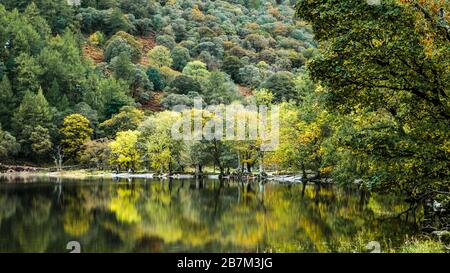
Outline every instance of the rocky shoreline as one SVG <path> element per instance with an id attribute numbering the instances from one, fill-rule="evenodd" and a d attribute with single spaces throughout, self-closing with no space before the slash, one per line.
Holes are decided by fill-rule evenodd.
<path id="1" fill-rule="evenodd" d="M 32 170 L 25 170 L 21 171 L 9 171 L 0 173 L 0 176 L 9 178 L 18 177 L 29 177 L 33 176 L 40 177 L 38 176 L 60 178 L 72 178 L 77 179 L 101 177 L 103 178 L 122 179 L 173 179 L 177 180 L 186 179 L 194 179 L 197 177 L 193 174 L 186 173 L 182 174 L 174 174 L 170 175 L 166 174 L 148 173 L 125 173 L 93 172 L 89 172 L 84 170 L 74 171 L 65 171 L 59 172 Z M 219 174 L 204 174 L 200 176 L 203 179 L 210 179 L 217 180 L 221 178 L 224 179 L 245 180 L 252 181 L 261 180 L 285 183 L 302 183 L 302 176 L 293 174 L 283 175 L 269 173 L 261 178 L 256 174 L 227 175 L 220 177 Z"/>
<path id="2" fill-rule="evenodd" d="M 171 175 L 165 174 L 159 175 L 161 174 L 148 173 L 142 174 L 122 173 L 117 174 L 112 174 L 111 177 L 114 178 L 122 178 L 126 179 L 131 178 L 156 179 L 194 179 L 197 177 L 193 174 L 175 174 Z M 302 175 L 288 174 L 290 175 L 282 175 L 268 173 L 263 179 L 269 181 L 289 183 L 303 183 Z M 228 175 L 221 177 L 224 179 L 235 179 L 254 180 L 258 180 L 259 176 L 256 174 L 244 174 L 239 176 L 233 175 Z M 220 179 L 220 176 L 217 174 L 205 174 L 200 177 L 207 179 Z M 325 183 L 331 183 L 334 182 L 330 179 L 322 181 Z"/>
<path id="3" fill-rule="evenodd" d="M 15 168 L 0 163 L 0 176 L 5 176 L 10 178 L 15 176 L 19 177 L 32 176 L 42 176 L 60 178 L 69 178 L 80 179 L 92 177 L 99 177 L 117 179 L 190 179 L 195 179 L 196 175 L 192 173 L 165 174 L 149 173 L 135 173 L 129 172 L 115 173 L 98 171 L 94 171 L 87 169 L 79 169 L 58 171 L 48 168 L 43 168 L 19 166 L 14 166 Z M 218 174 L 208 173 L 203 173 L 200 177 L 204 179 L 220 179 L 243 180 L 250 181 L 257 180 L 272 181 L 282 183 L 303 183 L 303 178 L 301 174 L 278 174 L 268 172 L 270 173 L 265 173 L 261 176 L 255 173 L 233 173 L 228 175 L 222 176 Z M 314 181 L 315 175 L 311 173 L 307 173 L 308 182 Z M 334 182 L 330 179 L 321 179 L 321 183 L 329 184 Z"/>

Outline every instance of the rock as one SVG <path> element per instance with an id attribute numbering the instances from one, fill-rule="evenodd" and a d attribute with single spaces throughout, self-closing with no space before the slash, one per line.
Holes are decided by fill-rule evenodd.
<path id="1" fill-rule="evenodd" d="M 277 175 L 273 176 L 269 176 L 268 179 L 271 180 L 280 182 L 295 183 L 301 183 L 302 181 L 302 176 L 288 175 Z"/>
<path id="2" fill-rule="evenodd" d="M 441 241 L 446 244 L 450 244 L 450 231 L 444 230 L 440 231 L 434 231 L 430 233 L 435 236 L 439 241 Z"/>
<path id="3" fill-rule="evenodd" d="M 361 179 L 355 179 L 353 183 L 356 184 L 360 184 L 364 181 Z"/>
<path id="4" fill-rule="evenodd" d="M 443 212 L 446 210 L 443 207 L 442 203 L 438 202 L 435 199 L 433 202 L 432 208 L 433 206 L 433 211 L 436 212 Z"/>
<path id="5" fill-rule="evenodd" d="M 191 179 L 195 178 L 195 176 L 191 174 L 178 174 L 174 176 L 174 178 L 179 179 Z"/>

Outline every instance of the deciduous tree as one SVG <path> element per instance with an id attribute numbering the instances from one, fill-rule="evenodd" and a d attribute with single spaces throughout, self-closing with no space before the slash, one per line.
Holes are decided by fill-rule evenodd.
<path id="1" fill-rule="evenodd" d="M 65 117 L 62 127 L 60 131 L 62 135 L 62 139 L 61 143 L 63 146 L 63 150 L 66 157 L 73 160 L 78 160 L 81 154 L 83 146 L 86 142 L 90 140 L 94 129 L 91 128 L 89 120 L 85 117 L 79 114 L 73 114 Z"/>

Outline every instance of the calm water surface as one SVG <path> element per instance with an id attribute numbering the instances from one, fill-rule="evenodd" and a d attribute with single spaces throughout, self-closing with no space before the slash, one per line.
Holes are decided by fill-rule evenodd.
<path id="1" fill-rule="evenodd" d="M 330 186 L 323 187 L 307 186 L 302 197 L 302 185 L 223 182 L 212 180 L 197 181 L 193 180 L 145 180 L 141 179 L 113 181 L 109 179 L 73 180 L 35 177 L 23 179 L 2 177 L 0 181 L 0 252 L 66 252 L 67 243 L 74 240 L 80 242 L 82 252 L 343 252 L 366 251 L 365 247 L 369 241 L 379 241 L 382 247 L 398 247 L 406 237 L 416 233 L 414 222 L 389 216 L 406 208 L 394 196 L 370 196 L 357 190 Z"/>

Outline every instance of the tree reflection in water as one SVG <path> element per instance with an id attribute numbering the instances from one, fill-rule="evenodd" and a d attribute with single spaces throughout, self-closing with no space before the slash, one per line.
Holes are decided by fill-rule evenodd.
<path id="1" fill-rule="evenodd" d="M 46 178 L 31 178 L 34 183 L 0 183 L 0 252 L 65 252 L 66 242 L 73 240 L 79 241 L 84 252 L 231 252 L 364 252 L 366 244 L 371 241 L 381 242 L 381 247 L 390 248 L 401 245 L 407 235 L 413 235 L 416 231 L 413 218 L 409 222 L 392 216 L 406 208 L 392 197 L 371 195 L 353 188 L 344 188 L 328 185 L 309 185 L 304 188 L 302 184 L 289 185 L 254 181 L 182 180 L 117 180 L 99 179 L 89 181 L 53 180 Z"/>

